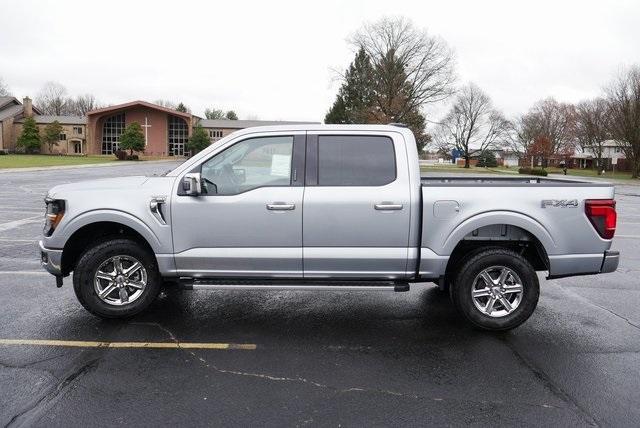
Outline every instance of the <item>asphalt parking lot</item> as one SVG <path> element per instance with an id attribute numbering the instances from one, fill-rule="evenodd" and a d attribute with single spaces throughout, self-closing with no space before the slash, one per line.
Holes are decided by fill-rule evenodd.
<path id="1" fill-rule="evenodd" d="M 42 229 L 44 192 L 55 184 L 96 178 L 159 172 L 172 168 L 172 163 L 142 163 L 130 165 L 41 171 L 0 173 L 0 393 L 0 422 L 1 426 L 226 425 L 290 426 L 295 425 L 399 425 L 638 426 L 640 419 L 640 186 L 617 185 L 619 221 L 614 247 L 623 253 L 620 268 L 614 274 L 544 281 L 537 313 L 520 328 L 502 335 L 476 331 L 460 320 L 446 297 L 430 284 L 416 285 L 407 293 L 352 293 L 232 291 L 164 293 L 145 314 L 125 322 L 104 321 L 90 315 L 77 303 L 68 277 L 63 288 L 56 289 L 53 277 L 40 270 L 36 243 Z M 171 349 L 106 348 L 94 342 L 135 342 L 175 344 Z M 49 346 L 51 341 L 87 341 L 86 346 Z M 215 349 L 187 349 L 182 343 L 209 343 Z M 43 341 L 17 345 L 9 340 Z"/>

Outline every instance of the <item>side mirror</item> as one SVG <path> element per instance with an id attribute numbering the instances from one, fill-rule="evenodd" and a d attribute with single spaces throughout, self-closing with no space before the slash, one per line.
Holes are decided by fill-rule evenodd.
<path id="1" fill-rule="evenodd" d="M 197 196 L 202 193 L 201 182 L 201 177 L 200 173 L 188 173 L 183 177 L 182 182 L 182 189 L 185 195 L 193 196 Z"/>

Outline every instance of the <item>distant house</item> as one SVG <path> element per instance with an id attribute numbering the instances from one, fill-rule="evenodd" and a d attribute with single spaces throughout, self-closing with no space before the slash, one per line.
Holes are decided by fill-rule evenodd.
<path id="1" fill-rule="evenodd" d="M 602 165 L 597 165 L 597 157 L 595 151 L 590 148 L 583 149 L 577 146 L 572 159 L 573 163 L 576 168 L 588 169 L 589 168 L 601 168 L 609 170 L 615 164 L 617 169 L 621 170 L 625 170 L 627 166 L 626 158 L 623 149 L 625 142 L 614 140 L 607 140 L 602 143 L 603 148 L 602 155 Z"/>
<path id="2" fill-rule="evenodd" d="M 14 97 L 10 96 L 0 97 L 0 150 L 9 151 L 15 148 L 15 142 L 20 134 L 16 132 L 15 122 L 19 121 L 25 117 L 33 116 L 34 114 L 39 115 L 43 112 L 33 106 L 31 99 L 27 97 L 24 98 L 22 103 Z"/>
<path id="3" fill-rule="evenodd" d="M 508 167 L 517 167 L 519 164 L 519 157 L 518 153 L 512 150 L 505 148 L 498 149 L 492 150 L 498 162 L 498 165 Z"/>

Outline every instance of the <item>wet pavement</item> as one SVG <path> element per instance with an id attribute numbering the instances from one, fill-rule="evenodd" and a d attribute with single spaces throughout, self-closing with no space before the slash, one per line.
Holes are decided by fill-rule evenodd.
<path id="1" fill-rule="evenodd" d="M 619 270 L 613 274 L 543 281 L 539 306 L 532 318 L 520 328 L 504 334 L 489 334 L 472 329 L 458 317 L 446 297 L 430 284 L 413 285 L 410 292 L 394 293 L 262 291 L 164 292 L 148 311 L 129 321 L 105 321 L 88 314 L 76 300 L 68 277 L 62 289 L 55 289 L 54 278 L 40 270 L 36 244 L 42 225 L 44 192 L 55 184 L 95 178 L 165 171 L 175 164 L 143 163 L 122 166 L 45 171 L 0 173 L 0 339 L 6 340 L 0 344 L 0 426 L 226 425 L 290 426 L 295 425 L 489 425 L 638 426 L 640 417 L 640 186 L 617 185 L 619 224 L 613 247 L 623 252 Z M 174 343 L 175 349 L 118 349 L 7 344 L 6 339 L 118 342 Z M 184 349 L 178 344 L 188 342 L 227 344 L 255 344 L 255 349 Z"/>

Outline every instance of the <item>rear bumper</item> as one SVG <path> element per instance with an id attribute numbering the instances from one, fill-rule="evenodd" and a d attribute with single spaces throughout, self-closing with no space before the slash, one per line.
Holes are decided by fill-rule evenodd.
<path id="1" fill-rule="evenodd" d="M 613 272 L 617 269 L 619 262 L 619 251 L 610 251 L 608 250 L 603 253 L 589 254 L 573 254 L 549 256 L 549 260 L 550 266 L 548 279 L 582 275 L 588 275 Z"/>
<path id="2" fill-rule="evenodd" d="M 604 257 L 600 271 L 600 273 L 608 273 L 616 271 L 618 267 L 619 263 L 619 258 L 620 254 L 619 251 L 605 251 Z"/>
<path id="3" fill-rule="evenodd" d="M 49 249 L 45 247 L 41 240 L 39 243 L 41 262 L 42 267 L 46 270 L 52 274 L 56 276 L 61 276 L 62 274 L 61 268 L 62 250 L 54 249 Z"/>

